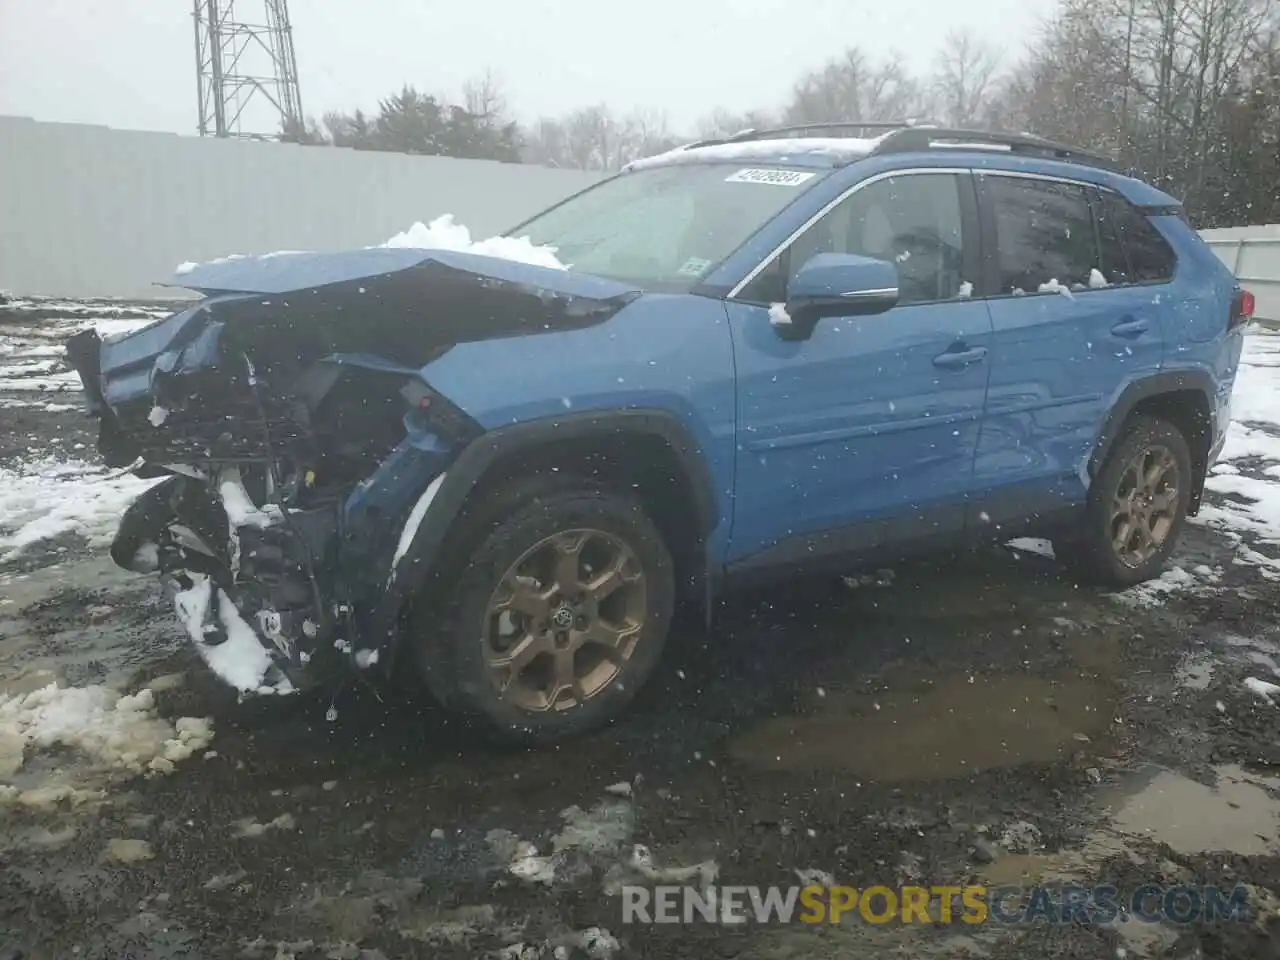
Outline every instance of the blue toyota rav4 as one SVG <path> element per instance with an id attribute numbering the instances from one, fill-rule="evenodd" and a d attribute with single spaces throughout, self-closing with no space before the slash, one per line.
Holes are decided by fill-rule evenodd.
<path id="1" fill-rule="evenodd" d="M 1081 576 L 1119 587 L 1157 576 L 1201 498 L 1206 472 L 1222 443 L 1251 299 L 1191 229 L 1174 198 L 1112 170 L 1104 160 L 1040 139 L 899 124 L 858 138 L 837 127 L 737 134 L 639 162 L 509 231 L 555 249 L 568 270 L 446 250 L 383 249 L 234 260 L 197 267 L 179 280 L 205 297 L 151 327 L 109 342 L 85 332 L 68 343 L 108 461 L 159 479 L 124 516 L 112 555 L 125 568 L 163 574 L 192 640 L 213 669 L 243 692 L 287 692 L 336 668 L 417 674 L 440 702 L 518 738 L 551 741 L 613 719 L 654 671 L 681 600 L 707 605 L 734 579 L 893 558 L 1040 531 Z"/>

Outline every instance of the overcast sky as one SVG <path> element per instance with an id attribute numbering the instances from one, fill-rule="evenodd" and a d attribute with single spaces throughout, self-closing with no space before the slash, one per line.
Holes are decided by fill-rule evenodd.
<path id="1" fill-rule="evenodd" d="M 964 27 L 1006 48 L 1013 58 L 1053 6 L 1053 0 L 684 0 L 645 0 L 639 4 L 590 0 L 293 0 L 291 7 L 304 111 L 318 118 L 329 109 L 369 108 L 407 82 L 428 93 L 451 94 L 488 66 L 501 78 L 511 108 L 522 119 L 559 114 L 591 102 L 605 102 L 621 113 L 637 107 L 664 109 L 673 127 L 687 129 L 718 105 L 735 111 L 780 104 L 797 75 L 855 43 L 870 52 L 899 51 L 922 73 L 950 27 Z M 197 110 L 191 0 L 0 0 L 0 112 L 49 120 L 96 123 L 117 127 L 195 133 Z M 240 18 L 260 20 L 261 0 L 236 0 Z"/>

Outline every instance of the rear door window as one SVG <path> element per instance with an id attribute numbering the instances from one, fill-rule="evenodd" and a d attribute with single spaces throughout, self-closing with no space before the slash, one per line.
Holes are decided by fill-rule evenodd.
<path id="1" fill-rule="evenodd" d="M 1086 189 L 1081 186 L 1062 182 L 983 174 L 981 178 L 995 222 L 997 294 L 1016 295 L 1057 292 L 1063 288 L 1077 290 L 1089 287 L 1099 260 L 1099 251 Z"/>

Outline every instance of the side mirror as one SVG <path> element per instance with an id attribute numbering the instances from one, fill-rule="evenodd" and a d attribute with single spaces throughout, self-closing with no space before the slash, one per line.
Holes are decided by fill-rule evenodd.
<path id="1" fill-rule="evenodd" d="M 775 327 L 785 339 L 806 339 L 811 336 L 817 321 L 826 317 L 871 315 L 885 312 L 897 304 L 899 296 L 899 278 L 896 266 L 890 262 L 856 255 L 833 253 L 820 253 L 808 260 L 788 284 L 785 307 L 786 319 L 776 310 L 773 314 Z"/>

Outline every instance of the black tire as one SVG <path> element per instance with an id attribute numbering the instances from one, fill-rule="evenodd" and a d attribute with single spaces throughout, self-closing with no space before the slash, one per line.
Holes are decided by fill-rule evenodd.
<path id="1" fill-rule="evenodd" d="M 449 711 L 479 720 L 490 733 L 503 741 L 534 744 L 558 742 L 616 721 L 657 667 L 669 631 L 675 604 L 675 582 L 672 558 L 658 530 L 636 498 L 580 478 L 558 475 L 529 478 L 475 495 L 443 545 L 441 557 L 456 558 L 430 582 L 409 623 L 410 635 L 404 640 L 414 652 L 419 671 L 432 695 Z M 608 685 L 572 708 L 540 712 L 523 709 L 504 698 L 490 681 L 481 637 L 490 598 L 507 571 L 534 545 L 559 532 L 585 528 L 599 530 L 627 544 L 643 569 L 647 612 L 632 654 Z"/>
<path id="2" fill-rule="evenodd" d="M 1190 450 L 1185 437 L 1173 424 L 1161 419 L 1144 415 L 1135 415 L 1130 418 L 1091 486 L 1079 536 L 1055 542 L 1055 552 L 1080 580 L 1104 586 L 1126 588 L 1159 576 L 1176 546 L 1187 516 L 1193 479 Z M 1159 546 L 1151 556 L 1141 563 L 1126 563 L 1113 544 L 1111 506 L 1129 466 L 1146 451 L 1159 448 L 1167 449 L 1176 465 L 1176 494 L 1173 498 L 1171 523 Z"/>

